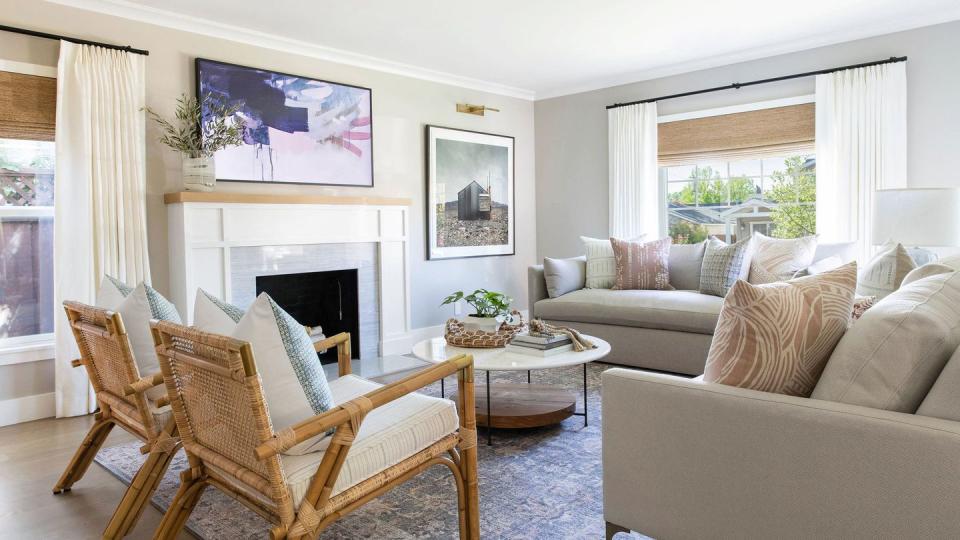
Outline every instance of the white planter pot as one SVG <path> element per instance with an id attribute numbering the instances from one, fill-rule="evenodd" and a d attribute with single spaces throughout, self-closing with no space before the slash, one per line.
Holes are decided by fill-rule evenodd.
<path id="1" fill-rule="evenodd" d="M 184 157 L 182 163 L 182 172 L 184 188 L 189 191 L 203 191 L 208 192 L 214 190 L 216 180 L 214 160 L 212 157 L 190 158 Z"/>
<path id="2" fill-rule="evenodd" d="M 467 316 L 462 319 L 465 329 L 470 330 L 476 330 L 493 333 L 498 331 L 502 323 L 500 319 L 495 317 L 477 317 Z"/>

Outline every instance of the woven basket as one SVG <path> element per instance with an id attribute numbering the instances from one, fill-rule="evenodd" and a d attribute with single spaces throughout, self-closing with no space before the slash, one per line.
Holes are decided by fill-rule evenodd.
<path id="1" fill-rule="evenodd" d="M 515 325 L 509 325 L 503 324 L 497 332 L 488 332 L 476 330 L 467 330 L 461 321 L 451 318 L 446 322 L 445 331 L 445 339 L 447 343 L 454 346 L 470 348 L 494 348 L 503 347 L 518 333 L 525 328 L 522 315 L 515 309 L 512 313 L 520 322 Z"/>

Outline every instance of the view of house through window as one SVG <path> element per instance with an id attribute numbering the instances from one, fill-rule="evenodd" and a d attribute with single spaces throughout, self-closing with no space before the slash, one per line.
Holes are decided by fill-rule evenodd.
<path id="1" fill-rule="evenodd" d="M 53 333 L 53 230 L 54 144 L 50 142 L 7 139 L 0 138 L 0 344 L 10 343 L 9 339 Z"/>
<path id="2" fill-rule="evenodd" d="M 660 167 L 660 179 L 665 186 L 668 233 L 676 244 L 696 243 L 713 236 L 730 243 L 749 237 L 755 231 L 771 237 L 792 238 L 815 234 L 816 161 L 813 154 L 728 161 L 719 161 Z"/>

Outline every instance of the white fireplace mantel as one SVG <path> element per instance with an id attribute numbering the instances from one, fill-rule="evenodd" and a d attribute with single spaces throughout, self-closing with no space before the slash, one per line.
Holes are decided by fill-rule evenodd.
<path id="1" fill-rule="evenodd" d="M 376 243 L 379 269 L 380 345 L 381 355 L 409 353 L 410 312 L 408 200 L 378 197 L 280 196 L 246 194 L 181 192 L 166 194 L 168 218 L 170 287 L 171 299 L 181 310 L 185 321 L 192 322 L 193 306 L 197 288 L 203 288 L 231 303 L 231 249 L 240 247 L 309 245 L 343 243 Z"/>

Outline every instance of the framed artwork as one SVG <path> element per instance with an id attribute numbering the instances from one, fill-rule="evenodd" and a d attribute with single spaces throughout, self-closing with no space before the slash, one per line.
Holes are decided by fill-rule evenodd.
<path id="1" fill-rule="evenodd" d="M 196 63 L 197 99 L 209 93 L 227 103 L 241 106 L 236 114 L 246 123 L 243 145 L 218 151 L 214 157 L 218 181 L 225 181 L 338 185 L 373 187 L 372 90 L 366 88 L 197 58 Z"/>
<path id="2" fill-rule="evenodd" d="M 427 187 L 427 260 L 504 255 L 515 255 L 514 182 L 514 137 L 433 126 L 426 126 Z"/>

